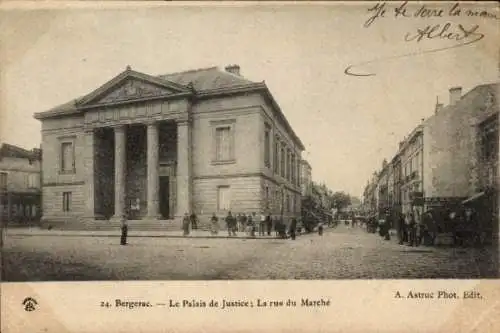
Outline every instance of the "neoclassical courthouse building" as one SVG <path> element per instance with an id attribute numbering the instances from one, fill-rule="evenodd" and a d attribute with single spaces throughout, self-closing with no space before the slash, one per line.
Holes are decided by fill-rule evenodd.
<path id="1" fill-rule="evenodd" d="M 304 146 L 289 124 L 265 83 L 249 81 L 241 76 L 239 66 L 233 65 L 221 70 L 216 67 L 155 76 L 134 71 L 130 67 L 87 95 L 44 112 L 34 114 L 42 126 L 43 221 L 54 226 L 72 226 L 91 227 L 117 224 L 124 217 L 136 225 L 160 223 L 180 226 L 174 221 L 185 213 L 196 212 L 203 224 L 214 212 L 221 217 L 230 210 L 234 213 L 268 212 L 288 217 L 300 214 L 300 160 Z"/>

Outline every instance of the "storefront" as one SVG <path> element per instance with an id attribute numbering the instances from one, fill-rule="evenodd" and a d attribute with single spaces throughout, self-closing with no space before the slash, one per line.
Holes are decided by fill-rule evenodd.
<path id="1" fill-rule="evenodd" d="M 2 192 L 0 195 L 0 208 L 1 220 L 4 225 L 14 226 L 15 225 L 29 225 L 36 224 L 40 221 L 41 213 L 40 206 L 41 208 L 41 198 L 39 193 L 11 192 Z"/>

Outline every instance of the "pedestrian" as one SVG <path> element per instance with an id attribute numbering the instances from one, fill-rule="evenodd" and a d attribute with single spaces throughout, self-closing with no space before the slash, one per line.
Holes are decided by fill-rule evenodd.
<path id="1" fill-rule="evenodd" d="M 196 230 L 198 229 L 197 222 L 198 222 L 196 214 L 194 212 L 190 215 L 191 227 L 192 225 L 192 230 Z"/>
<path id="2" fill-rule="evenodd" d="M 253 219 L 251 214 L 249 213 L 246 219 L 246 231 L 248 236 L 251 236 L 253 227 Z"/>
<path id="3" fill-rule="evenodd" d="M 409 245 L 412 246 L 416 245 L 416 221 L 414 213 L 410 213 L 409 218 Z"/>
<path id="4" fill-rule="evenodd" d="M 477 218 L 474 211 L 471 207 L 467 207 L 465 211 L 464 221 L 464 225 L 468 227 L 467 230 L 467 236 L 468 240 L 472 242 L 473 245 L 481 245 L 482 243 L 482 233 L 481 226 L 478 222 Z"/>
<path id="5" fill-rule="evenodd" d="M 390 230 L 392 225 L 390 213 L 386 213 L 385 216 L 384 233 L 384 239 L 386 240 L 390 240 Z"/>
<path id="6" fill-rule="evenodd" d="M 429 211 L 424 215 L 423 219 L 424 229 L 423 236 L 423 240 L 425 245 L 434 245 L 437 233 L 436 226 L 432 213 Z"/>
<path id="7" fill-rule="evenodd" d="M 228 211 L 228 213 L 225 219 L 227 229 L 228 233 L 228 236 L 232 236 L 233 227 L 232 225 L 233 221 L 233 217 L 232 216 L 231 211 Z"/>
<path id="8" fill-rule="evenodd" d="M 235 219 L 234 218 L 230 211 L 227 212 L 226 221 L 227 233 L 229 237 L 234 236 L 236 236 L 236 232 L 234 230 L 235 227 L 234 224 Z"/>
<path id="9" fill-rule="evenodd" d="M 182 225 L 183 232 L 183 236 L 187 236 L 189 235 L 190 227 L 190 218 L 187 212 L 184 215 Z"/>
<path id="10" fill-rule="evenodd" d="M 252 218 L 251 233 L 251 237 L 256 237 L 256 233 L 258 226 L 259 222 L 260 224 L 260 220 L 254 211 L 253 213 L 252 211 Z"/>
<path id="11" fill-rule="evenodd" d="M 273 219 L 273 228 L 275 235 L 275 237 L 278 237 L 279 235 L 279 218 L 276 214 Z"/>
<path id="12" fill-rule="evenodd" d="M 238 227 L 237 225 L 237 221 L 236 217 L 232 216 L 231 218 L 232 234 L 233 236 L 237 236 Z"/>
<path id="13" fill-rule="evenodd" d="M 421 215 L 420 215 L 419 211 L 416 211 L 415 218 L 415 244 L 417 247 L 421 245 L 424 231 L 425 228 L 423 224 L 423 220 Z"/>
<path id="14" fill-rule="evenodd" d="M 291 239 L 294 240 L 296 239 L 296 235 L 297 221 L 295 217 L 293 217 L 291 221 L 290 227 L 289 230 Z"/>
<path id="15" fill-rule="evenodd" d="M 267 232 L 268 237 L 269 236 L 271 236 L 272 224 L 272 219 L 270 214 L 268 213 L 266 217 L 266 222 L 265 220 Z"/>
<path id="16" fill-rule="evenodd" d="M 214 212 L 211 218 L 211 234 L 214 236 L 218 234 L 219 228 L 219 220 L 215 213 L 216 212 Z"/>
<path id="17" fill-rule="evenodd" d="M 266 217 L 263 213 L 260 215 L 259 228 L 259 236 L 264 236 L 265 234 L 265 227 Z"/>
<path id="18" fill-rule="evenodd" d="M 322 236 L 323 234 L 323 223 L 321 222 L 319 222 L 318 227 L 318 232 L 319 236 Z"/>
<path id="19" fill-rule="evenodd" d="M 464 241 L 464 227 L 462 221 L 462 220 L 455 210 L 450 213 L 450 223 L 452 230 L 453 234 L 454 246 L 462 246 L 465 244 Z"/>
<path id="20" fill-rule="evenodd" d="M 279 234 L 280 238 L 285 239 L 287 238 L 286 231 L 286 225 L 283 220 L 283 218 L 282 217 L 279 221 Z"/>
<path id="21" fill-rule="evenodd" d="M 411 213 L 406 213 L 405 216 L 404 235 L 404 242 L 409 244 L 410 243 L 411 225 Z"/>
<path id="22" fill-rule="evenodd" d="M 121 220 L 121 234 L 120 245 L 127 245 L 128 226 L 125 217 L 122 217 Z"/>
<path id="23" fill-rule="evenodd" d="M 400 214 L 398 220 L 397 219 L 398 233 L 399 243 L 397 244 L 401 245 L 404 243 L 405 239 L 405 216 L 404 214 Z"/>

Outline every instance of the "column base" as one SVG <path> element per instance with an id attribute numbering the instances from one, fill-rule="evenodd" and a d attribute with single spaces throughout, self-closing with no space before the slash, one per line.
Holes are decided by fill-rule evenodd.
<path id="1" fill-rule="evenodd" d="M 112 222 L 122 222 L 127 220 L 125 216 L 119 215 L 115 215 L 110 218 L 111 223 Z"/>
<path id="2" fill-rule="evenodd" d="M 142 219 L 145 220 L 161 220 L 162 218 L 162 216 L 158 214 L 156 215 L 147 215 Z"/>
<path id="3" fill-rule="evenodd" d="M 83 218 L 85 220 L 93 221 L 94 220 L 104 220 L 104 216 L 100 214 L 86 214 L 88 215 L 84 215 Z"/>

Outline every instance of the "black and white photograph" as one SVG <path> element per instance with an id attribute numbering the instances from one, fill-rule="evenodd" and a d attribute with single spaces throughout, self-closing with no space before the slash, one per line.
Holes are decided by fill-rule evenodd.
<path id="1" fill-rule="evenodd" d="M 2 10 L 2 94 L 0 168 L 3 282 L 137 280 L 443 279 L 498 278 L 498 115 L 499 109 L 498 4 L 443 3 L 437 4 L 375 2 L 316 6 L 187 6 L 170 7 L 9 9 Z"/>
<path id="2" fill-rule="evenodd" d="M 429 2 L 395 1 L 347 2 L 296 2 L 2 1 L 0 8 L 0 112 L 1 332 L 8 332 L 226 332 L 497 332 L 500 328 L 499 253 L 500 249 L 499 180 L 500 8 L 497 2 Z"/>

